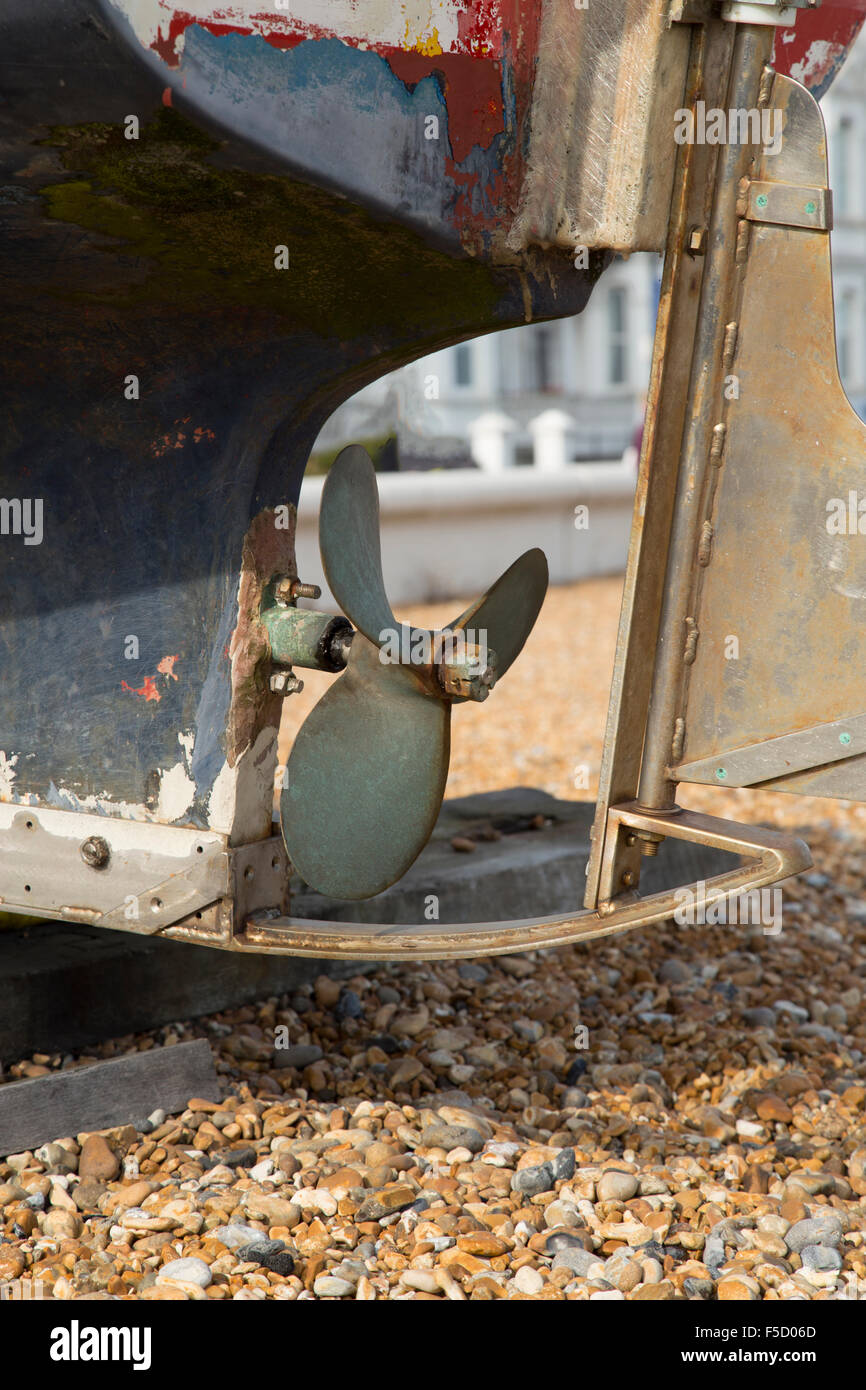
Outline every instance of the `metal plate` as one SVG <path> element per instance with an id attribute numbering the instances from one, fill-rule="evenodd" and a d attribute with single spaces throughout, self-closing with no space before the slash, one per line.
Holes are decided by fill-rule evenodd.
<path id="1" fill-rule="evenodd" d="M 724 446 L 713 469 L 715 487 L 705 491 L 706 516 L 714 530 L 711 562 L 699 574 L 691 614 L 697 633 L 694 662 L 686 673 L 683 738 L 675 775 L 685 777 L 698 764 L 698 781 L 707 780 L 707 766 L 738 768 L 744 758 L 752 770 L 745 778 L 794 792 L 803 789 L 802 774 L 859 750 L 857 715 L 862 709 L 866 656 L 863 638 L 863 601 L 866 596 L 866 537 L 860 533 L 857 507 L 851 527 L 849 497 L 866 495 L 866 428 L 845 398 L 836 363 L 829 237 L 825 231 L 753 223 L 743 258 L 739 302 L 731 311 L 738 321 L 737 349 L 729 371 L 737 389 L 724 407 Z M 799 186 L 826 187 L 826 149 L 821 116 L 814 99 L 788 79 L 776 77 L 771 103 L 786 113 L 783 150 L 756 170 L 758 179 Z M 866 798 L 866 759 L 853 757 L 833 769 L 833 795 Z"/>
<path id="2" fill-rule="evenodd" d="M 204 831 L 4 803 L 0 805 L 0 901 L 4 910 L 46 917 L 80 920 L 147 933 L 154 932 L 224 895 L 228 889 L 229 860 L 223 837 Z M 111 854 L 105 868 L 90 868 L 81 857 L 81 845 L 94 835 L 106 841 Z"/>

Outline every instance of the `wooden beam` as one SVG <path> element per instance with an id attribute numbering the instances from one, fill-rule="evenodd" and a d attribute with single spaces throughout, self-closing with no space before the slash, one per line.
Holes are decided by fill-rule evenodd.
<path id="1" fill-rule="evenodd" d="M 25 1081 L 0 1086 L 0 1155 L 24 1151 L 46 1142 L 86 1131 L 97 1131 L 128 1123 L 139 1125 L 158 1107 L 170 1114 L 184 1110 L 190 1097 L 220 1100 L 220 1092 L 209 1044 L 202 1039 L 169 1047 L 155 1048 L 99 1063 L 69 1069 Z"/>

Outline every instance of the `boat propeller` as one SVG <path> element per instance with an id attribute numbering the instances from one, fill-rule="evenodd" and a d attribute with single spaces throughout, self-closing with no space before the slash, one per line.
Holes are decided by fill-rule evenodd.
<path id="1" fill-rule="evenodd" d="M 542 550 L 530 549 L 514 562 L 481 598 L 439 632 L 398 624 L 385 592 L 381 563 L 378 492 L 373 464 L 363 447 L 349 446 L 334 461 L 323 488 L 319 527 L 321 558 L 332 593 L 355 629 L 353 634 L 344 620 L 301 611 L 287 603 L 264 616 L 275 661 L 345 670 L 316 705 L 300 729 L 289 758 L 280 805 L 282 833 L 294 868 L 311 887 L 326 895 L 346 899 L 372 898 L 400 878 L 416 859 L 433 830 L 443 798 L 449 763 L 451 705 L 485 698 L 518 656 L 537 618 L 548 586 L 548 567 Z"/>

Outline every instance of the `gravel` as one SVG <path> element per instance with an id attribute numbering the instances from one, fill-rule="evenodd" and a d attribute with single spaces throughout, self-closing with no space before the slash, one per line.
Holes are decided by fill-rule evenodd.
<path id="1" fill-rule="evenodd" d="M 768 935 L 757 925 L 658 928 L 557 951 L 479 961 L 385 966 L 338 983 L 325 976 L 290 993 L 206 1018 L 112 1040 L 80 1057 L 38 1054 L 11 1065 L 1 1079 L 11 1081 L 195 1037 L 210 1039 L 223 1092 L 220 1104 L 191 1097 L 185 1111 L 91 1135 L 56 1136 L 38 1150 L 0 1160 L 0 1283 L 21 1279 L 57 1299 L 611 1301 L 839 1299 L 866 1295 L 866 918 L 865 807 L 781 795 L 689 787 L 684 802 L 740 821 L 795 826 L 812 847 L 815 871 L 784 886 L 783 931 Z M 459 710 L 449 790 L 453 796 L 522 782 L 570 796 L 576 763 L 597 771 L 618 605 L 618 582 L 596 581 L 552 594 L 525 654 L 487 706 Z M 427 609 L 415 621 L 441 622 L 440 610 Z M 538 672 L 545 669 L 545 699 L 537 699 Z M 582 672 L 576 701 L 572 670 Z"/>

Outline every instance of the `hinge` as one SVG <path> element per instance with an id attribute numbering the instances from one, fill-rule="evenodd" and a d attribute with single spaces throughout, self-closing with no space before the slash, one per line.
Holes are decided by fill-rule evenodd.
<path id="1" fill-rule="evenodd" d="M 803 186 L 779 182 L 754 180 L 745 182 L 736 208 L 740 216 L 754 222 L 826 231 L 832 230 L 833 221 L 831 189 L 825 187 Z"/>

